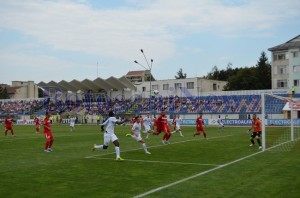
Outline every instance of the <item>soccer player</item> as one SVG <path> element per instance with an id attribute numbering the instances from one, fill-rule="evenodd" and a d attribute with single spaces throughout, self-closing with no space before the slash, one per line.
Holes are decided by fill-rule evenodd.
<path id="1" fill-rule="evenodd" d="M 182 121 L 180 117 L 180 115 L 176 116 L 178 117 L 174 116 L 173 122 L 174 126 L 174 132 L 173 130 L 172 134 L 178 132 L 179 132 L 180 136 L 183 137 L 184 137 L 181 131 L 181 127 L 180 124 Z"/>
<path id="2" fill-rule="evenodd" d="M 255 137 L 257 141 L 259 146 L 259 149 L 262 149 L 260 138 L 262 131 L 261 125 L 261 121 L 258 119 L 256 114 L 253 114 L 252 125 L 250 129 L 247 131 L 251 132 L 249 131 L 253 130 L 252 135 L 251 133 L 250 139 L 251 143 L 250 146 L 254 146 L 255 144 L 254 139 Z"/>
<path id="3" fill-rule="evenodd" d="M 75 130 L 75 125 L 76 117 L 71 117 L 70 120 L 70 131 L 73 132 L 71 131 Z"/>
<path id="4" fill-rule="evenodd" d="M 157 119 L 156 124 L 156 131 L 152 134 L 156 135 L 161 134 L 159 133 L 163 132 L 165 133 L 163 137 L 162 142 L 164 144 L 170 144 L 169 140 L 171 136 L 171 132 L 169 127 L 168 124 L 168 120 L 166 115 L 164 111 L 162 111 L 160 115 Z"/>
<path id="5" fill-rule="evenodd" d="M 223 132 L 224 125 L 222 121 L 221 116 L 219 115 L 217 120 L 218 126 L 219 124 L 218 129 L 222 129 Z"/>
<path id="6" fill-rule="evenodd" d="M 44 152 L 51 152 L 53 151 L 52 148 L 51 148 L 54 141 L 54 139 L 51 128 L 51 119 L 50 121 L 51 114 L 50 112 L 46 112 L 46 116 L 44 120 L 43 119 L 44 134 L 46 141 L 45 145 Z"/>
<path id="7" fill-rule="evenodd" d="M 116 159 L 117 160 L 125 160 L 120 157 L 120 153 L 119 142 L 117 136 L 115 135 L 114 128 L 115 124 L 121 124 L 125 122 L 123 121 L 117 120 L 117 119 L 114 115 L 113 111 L 110 111 L 108 115 L 110 117 L 103 123 L 99 125 L 104 126 L 106 126 L 106 130 L 102 132 L 104 132 L 104 143 L 101 145 L 96 145 L 96 143 L 92 149 L 93 151 L 96 149 L 107 149 L 110 142 L 111 141 L 115 145 Z"/>
<path id="8" fill-rule="evenodd" d="M 196 131 L 194 135 L 194 138 L 197 134 L 198 135 L 202 132 L 205 139 L 206 139 L 206 133 L 204 129 L 204 122 L 202 116 L 204 114 L 200 113 L 196 120 Z"/>
<path id="9" fill-rule="evenodd" d="M 36 133 L 40 133 L 40 118 L 37 114 L 34 119 L 36 129 Z"/>
<path id="10" fill-rule="evenodd" d="M 11 116 L 9 115 L 8 114 L 4 122 L 5 124 L 5 136 L 7 136 L 7 132 L 10 131 L 13 137 L 16 137 L 14 133 L 13 126 L 13 120 Z"/>
<path id="11" fill-rule="evenodd" d="M 151 132 L 151 125 L 152 121 L 151 120 L 149 112 L 146 116 L 146 117 L 143 118 L 143 125 L 145 129 L 144 133 L 147 133 L 146 138 L 147 139 L 149 139 L 149 135 Z"/>
<path id="12" fill-rule="evenodd" d="M 130 136 L 135 140 L 141 143 L 144 150 L 146 154 L 151 154 L 147 149 L 147 147 L 144 141 L 141 136 L 141 130 L 142 126 L 141 123 L 141 119 L 138 115 L 136 118 L 136 122 L 134 123 L 132 128 L 131 130 L 131 134 L 126 134 L 126 136 Z"/>

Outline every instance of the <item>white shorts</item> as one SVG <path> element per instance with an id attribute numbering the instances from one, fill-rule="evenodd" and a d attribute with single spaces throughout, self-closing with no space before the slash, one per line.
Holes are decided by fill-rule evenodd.
<path id="1" fill-rule="evenodd" d="M 108 146 L 111 140 L 111 142 L 114 142 L 116 140 L 118 140 L 117 136 L 115 134 L 111 134 L 104 132 L 104 145 Z"/>
<path id="2" fill-rule="evenodd" d="M 145 131 L 147 132 L 151 130 L 150 125 L 144 125 Z"/>
<path id="3" fill-rule="evenodd" d="M 140 133 L 138 136 L 134 135 L 132 137 L 134 140 L 138 141 L 138 142 L 142 140 Z"/>
<path id="4" fill-rule="evenodd" d="M 70 127 L 74 127 L 75 123 L 70 123 Z"/>
<path id="5" fill-rule="evenodd" d="M 176 131 L 179 131 L 180 129 L 180 125 L 176 125 Z"/>

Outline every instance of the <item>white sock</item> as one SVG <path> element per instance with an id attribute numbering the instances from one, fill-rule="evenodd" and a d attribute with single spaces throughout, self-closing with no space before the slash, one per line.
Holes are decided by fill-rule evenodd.
<path id="1" fill-rule="evenodd" d="M 143 148 L 146 153 L 147 151 L 147 147 L 145 143 L 142 143 Z"/>
<path id="2" fill-rule="evenodd" d="M 103 145 L 95 145 L 94 148 L 99 149 L 103 149 Z"/>
<path id="3" fill-rule="evenodd" d="M 170 133 L 172 133 L 172 134 L 177 132 L 178 131 L 174 131 Z"/>
<path id="4" fill-rule="evenodd" d="M 179 131 L 181 137 L 182 136 L 183 136 L 181 131 Z"/>
<path id="5" fill-rule="evenodd" d="M 116 146 L 115 149 L 116 153 L 116 157 L 120 157 L 120 148 Z"/>
<path id="6" fill-rule="evenodd" d="M 149 136 L 149 133 L 147 133 L 146 137 L 148 140 Z"/>

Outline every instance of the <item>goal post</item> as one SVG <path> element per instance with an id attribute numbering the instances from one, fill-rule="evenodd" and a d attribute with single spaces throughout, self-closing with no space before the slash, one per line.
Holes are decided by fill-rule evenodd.
<path id="1" fill-rule="evenodd" d="M 282 150 L 287 150 L 292 148 L 295 143 L 300 137 L 300 121 L 299 117 L 300 105 L 300 98 L 294 98 L 283 95 L 276 95 L 263 93 L 261 96 L 261 110 L 262 134 L 262 142 L 263 150 L 274 148 Z"/>

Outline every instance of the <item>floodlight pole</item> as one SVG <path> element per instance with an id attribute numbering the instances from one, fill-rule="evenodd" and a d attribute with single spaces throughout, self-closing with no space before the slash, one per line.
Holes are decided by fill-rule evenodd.
<path id="1" fill-rule="evenodd" d="M 145 55 L 143 49 L 140 50 L 144 57 L 147 64 L 148 68 L 141 64 L 137 61 L 135 60 L 134 62 L 142 67 L 147 70 L 149 70 L 150 74 L 150 87 L 149 92 L 150 90 L 149 97 L 149 106 L 151 111 L 151 106 L 152 90 L 152 69 L 153 59 L 151 59 L 151 66 L 148 61 L 148 60 Z"/>

